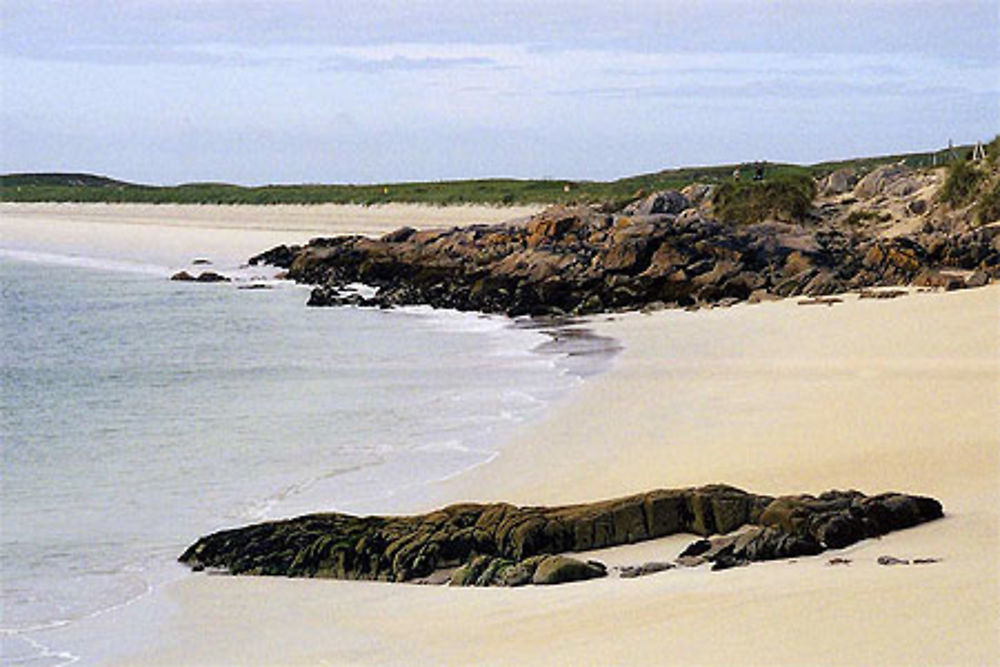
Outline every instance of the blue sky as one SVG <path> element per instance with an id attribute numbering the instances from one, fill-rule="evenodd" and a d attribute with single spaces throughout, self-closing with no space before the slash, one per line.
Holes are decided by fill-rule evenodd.
<path id="1" fill-rule="evenodd" d="M 88 171 L 151 184 L 211 180 L 253 184 L 287 182 L 367 182 L 497 176 L 605 179 L 677 166 L 762 159 L 799 162 L 920 149 L 990 138 L 1000 130 L 1000 4 L 994 0 L 783 1 L 534 2 L 408 1 L 327 2 L 237 0 L 0 0 L 3 39 L 0 55 L 0 171 Z"/>

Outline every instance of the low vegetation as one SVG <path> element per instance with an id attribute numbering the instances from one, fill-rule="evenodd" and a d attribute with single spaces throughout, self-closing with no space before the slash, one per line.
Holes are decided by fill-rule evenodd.
<path id="1" fill-rule="evenodd" d="M 953 206 L 961 206 L 967 204 L 974 198 L 981 180 L 984 176 L 983 172 L 967 160 L 962 159 L 954 162 L 949 166 L 947 176 L 940 193 L 940 199 Z"/>
<path id="2" fill-rule="evenodd" d="M 672 169 L 609 181 L 576 181 L 553 179 L 530 180 L 506 178 L 377 184 L 315 184 L 244 186 L 221 183 L 194 183 L 171 186 L 142 185 L 89 174 L 11 174 L 0 176 L 0 200 L 26 202 L 74 202 L 220 204 L 317 204 L 324 203 L 374 205 L 386 203 L 411 203 L 441 205 L 484 204 L 496 205 L 549 204 L 597 204 L 613 209 L 650 192 L 666 189 L 680 189 L 691 183 L 722 184 L 730 181 L 734 169 L 740 169 L 749 176 L 753 170 L 746 165 L 723 165 L 719 166 Z M 779 182 L 768 191 L 790 205 L 789 196 L 796 193 L 786 191 L 786 176 L 804 175 L 819 178 L 836 169 L 850 166 L 863 173 L 880 164 L 903 161 L 914 166 L 930 164 L 936 160 L 935 153 L 910 154 L 827 162 L 807 167 L 771 163 L 767 165 L 767 183 Z M 738 192 L 754 193 L 741 187 Z M 760 192 L 750 196 L 756 200 Z"/>
<path id="3" fill-rule="evenodd" d="M 800 173 L 785 173 L 759 181 L 730 181 L 722 184 L 715 191 L 713 198 L 713 209 L 718 218 L 726 222 L 741 224 L 752 224 L 771 219 L 791 221 L 803 221 L 809 216 L 815 191 L 815 182 L 807 171 Z"/>
<path id="4" fill-rule="evenodd" d="M 1000 134 L 985 146 L 985 159 L 974 161 L 971 152 L 968 158 L 955 161 L 949 166 L 947 176 L 939 196 L 942 201 L 954 207 L 960 207 L 974 204 L 973 211 L 976 220 L 980 225 L 1000 220 L 1000 172 L 997 167 L 1000 163 Z"/>
<path id="5" fill-rule="evenodd" d="M 991 222 L 1000 221 L 1000 174 L 997 167 L 1000 166 L 1000 135 L 997 135 L 986 147 L 986 167 L 989 172 L 988 181 L 977 200 L 976 211 L 976 219 L 979 224 L 985 224 Z"/>
<path id="6" fill-rule="evenodd" d="M 1000 221 L 1000 182 L 994 182 L 991 188 L 981 197 L 977 203 L 976 214 L 976 219 L 979 224 L 986 224 L 992 222 Z"/>

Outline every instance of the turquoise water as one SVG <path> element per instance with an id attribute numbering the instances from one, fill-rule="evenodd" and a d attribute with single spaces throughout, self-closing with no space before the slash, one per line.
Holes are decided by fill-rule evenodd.
<path id="1" fill-rule="evenodd" d="M 169 283 L 159 271 L 93 262 L 86 267 L 0 256 L 2 303 L 2 528 L 2 638 L 5 663 L 58 664 L 96 656 L 75 656 L 47 643 L 46 632 L 126 604 L 185 571 L 173 561 L 184 547 L 205 532 L 252 521 L 323 510 L 386 512 L 408 508 L 425 485 L 489 460 L 507 433 L 580 381 L 554 355 L 531 352 L 548 338 L 535 331 L 511 328 L 505 320 L 423 310 L 306 309 L 304 290 L 286 285 L 268 290 L 240 291 L 232 285 Z"/>

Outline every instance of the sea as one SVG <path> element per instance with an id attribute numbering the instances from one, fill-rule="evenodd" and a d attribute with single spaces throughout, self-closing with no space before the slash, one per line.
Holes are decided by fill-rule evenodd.
<path id="1" fill-rule="evenodd" d="M 175 559 L 195 538 L 218 529 L 316 511 L 393 512 L 416 508 L 434 483 L 490 461 L 514 432 L 612 361 L 613 347 L 598 343 L 601 354 L 588 354 L 582 339 L 496 317 L 427 309 L 307 308 L 305 288 L 238 269 L 233 283 L 199 284 L 167 281 L 172 267 L 73 255 L 0 249 L 2 357 L 0 505 L 0 656 L 4 665 L 100 664 L 114 652 L 82 655 L 56 641 L 59 631 L 96 615 L 111 614 L 188 573 Z"/>

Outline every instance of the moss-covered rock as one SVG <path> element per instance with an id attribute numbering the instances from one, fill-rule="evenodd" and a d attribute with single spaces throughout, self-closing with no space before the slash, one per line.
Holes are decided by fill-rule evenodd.
<path id="1" fill-rule="evenodd" d="M 705 536 L 728 533 L 747 524 L 760 526 L 754 534 L 730 545 L 727 557 L 750 561 L 801 555 L 840 546 L 942 516 L 941 506 L 934 499 L 894 494 L 867 497 L 855 491 L 770 498 L 722 485 L 657 491 L 592 503 L 555 507 L 518 507 L 504 503 L 452 505 L 425 515 L 369 518 L 330 513 L 251 525 L 202 537 L 179 558 L 194 569 L 219 568 L 235 574 L 396 581 L 423 580 L 440 570 L 457 567 L 450 581 L 462 586 L 522 585 L 529 582 L 554 583 L 568 577 L 598 576 L 595 571 L 563 560 L 548 560 L 550 556 L 632 543 L 682 532 Z"/>
<path id="2" fill-rule="evenodd" d="M 550 585 L 603 577 L 607 575 L 606 566 L 596 561 L 589 561 L 585 562 L 569 557 L 558 555 L 545 557 L 539 562 L 532 578 L 532 583 L 539 585 Z"/>

